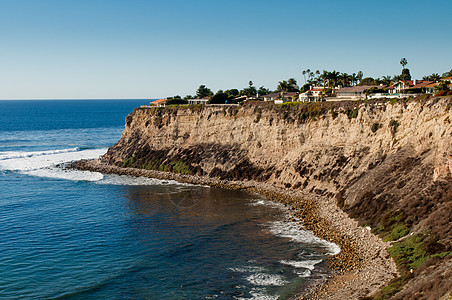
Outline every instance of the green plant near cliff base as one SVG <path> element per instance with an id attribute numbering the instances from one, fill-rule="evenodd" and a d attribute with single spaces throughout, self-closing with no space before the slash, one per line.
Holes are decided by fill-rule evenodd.
<path id="1" fill-rule="evenodd" d="M 148 170 L 158 170 L 158 169 L 162 162 L 161 160 L 151 160 L 142 165 L 142 168 Z"/>
<path id="2" fill-rule="evenodd" d="M 408 282 L 410 279 L 414 277 L 413 274 L 407 274 L 407 275 L 393 279 L 387 286 L 383 287 L 379 293 L 374 299 L 376 300 L 380 300 L 389 299 L 397 293 L 403 289 L 404 284 Z"/>
<path id="3" fill-rule="evenodd" d="M 384 242 L 390 241 L 394 241 L 399 239 L 404 236 L 405 236 L 409 233 L 409 229 L 404 225 L 403 220 L 405 219 L 402 213 L 390 212 L 384 215 L 381 220 L 378 226 L 372 230 L 373 232 L 378 234 L 383 237 Z"/>
<path id="4" fill-rule="evenodd" d="M 412 269 L 416 269 L 423 265 L 428 260 L 436 257 L 443 258 L 447 256 L 452 256 L 452 252 L 448 251 L 443 251 L 445 247 L 433 239 L 426 241 L 427 234 L 416 234 L 400 241 L 396 243 L 388 249 L 388 253 L 394 258 L 400 272 L 404 273 Z"/>
<path id="5" fill-rule="evenodd" d="M 394 224 L 393 223 L 392 229 L 389 234 L 386 235 L 383 239 L 383 241 L 387 242 L 388 241 L 394 241 L 399 239 L 405 236 L 409 233 L 409 231 L 403 223 L 399 222 Z"/>
<path id="6" fill-rule="evenodd" d="M 373 123 L 371 127 L 371 130 L 374 134 L 381 126 L 381 124 L 377 123 Z"/>
<path id="7" fill-rule="evenodd" d="M 189 174 L 191 173 L 190 168 L 188 165 L 181 161 L 175 160 L 176 161 L 165 162 L 161 164 L 158 168 L 159 171 L 168 172 L 178 173 L 183 174 Z"/>
<path id="8" fill-rule="evenodd" d="M 391 119 L 389 123 L 389 127 L 390 127 L 392 132 L 394 133 L 398 131 L 397 130 L 400 125 L 400 123 L 396 120 Z"/>
<path id="9" fill-rule="evenodd" d="M 173 169 L 172 171 L 176 173 L 186 174 L 190 174 L 191 172 L 191 170 L 189 166 L 183 162 L 181 161 L 177 161 L 173 162 Z"/>
<path id="10" fill-rule="evenodd" d="M 414 273 L 411 273 L 411 269 L 415 270 L 425 264 L 428 265 L 428 261 L 437 258 L 443 258 L 447 256 L 452 256 L 452 252 L 446 252 L 430 253 L 429 249 L 429 245 L 437 243 L 433 238 L 430 242 L 426 241 L 426 234 L 416 234 L 396 243 L 388 249 L 388 253 L 393 257 L 402 276 L 395 278 L 376 295 L 375 298 L 380 300 L 385 299 L 389 299 L 397 293 L 402 290 L 404 286 L 410 279 L 414 278 Z M 437 250 L 443 248 L 439 247 L 436 247 Z"/>
<path id="11" fill-rule="evenodd" d="M 133 156 L 128 157 L 124 162 L 123 161 L 122 167 L 132 167 L 135 162 L 135 157 Z"/>

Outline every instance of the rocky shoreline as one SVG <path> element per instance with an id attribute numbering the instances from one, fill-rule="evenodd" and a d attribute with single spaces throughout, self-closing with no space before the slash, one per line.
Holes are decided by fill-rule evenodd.
<path id="1" fill-rule="evenodd" d="M 337 207 L 336 202 L 333 198 L 305 192 L 298 190 L 281 188 L 267 183 L 251 181 L 229 181 L 211 177 L 180 174 L 133 168 L 124 168 L 107 164 L 99 160 L 82 160 L 73 163 L 67 167 L 82 170 L 94 171 L 106 174 L 113 174 L 148 177 L 194 184 L 198 184 L 227 189 L 238 189 L 258 193 L 273 201 L 282 203 L 289 207 L 293 219 L 303 224 L 303 228 L 310 230 L 317 236 L 340 246 L 342 252 L 330 258 L 330 267 L 334 272 L 334 276 L 321 284 L 314 287 L 307 296 L 299 297 L 303 299 L 357 299 L 372 295 L 398 274 L 395 263 L 387 253 L 388 243 L 384 243 L 368 229 L 360 226 L 344 212 Z"/>

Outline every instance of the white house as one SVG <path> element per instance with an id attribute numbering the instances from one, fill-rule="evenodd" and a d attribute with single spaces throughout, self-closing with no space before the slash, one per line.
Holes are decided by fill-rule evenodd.
<path id="1" fill-rule="evenodd" d="M 321 101 L 323 97 L 322 96 L 324 89 L 324 87 L 314 87 L 307 91 L 299 94 L 299 98 L 298 98 L 300 102 L 314 102 Z"/>
<path id="2" fill-rule="evenodd" d="M 199 99 L 188 99 L 188 104 L 204 104 L 204 105 L 208 103 L 209 99 L 210 98 L 203 98 Z"/>

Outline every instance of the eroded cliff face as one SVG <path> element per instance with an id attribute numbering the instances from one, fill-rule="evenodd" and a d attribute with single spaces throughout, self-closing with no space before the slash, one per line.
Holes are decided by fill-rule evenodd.
<path id="1" fill-rule="evenodd" d="M 288 187 L 303 188 L 319 193 L 329 193 L 333 195 L 354 184 L 356 188 L 347 195 L 345 203 L 353 206 L 359 195 L 358 190 L 366 187 L 377 173 L 388 174 L 391 170 L 384 168 L 420 168 L 426 180 L 433 181 L 441 177 L 450 176 L 452 167 L 452 113 L 449 109 L 450 99 L 434 99 L 425 103 L 413 102 L 401 104 L 378 103 L 368 104 L 353 104 L 358 110 L 355 119 L 340 111 L 340 105 L 323 108 L 326 113 L 302 120 L 296 107 L 277 108 L 271 107 L 249 107 L 161 108 L 137 108 L 126 118 L 126 127 L 119 142 L 110 149 L 105 158 L 117 165 L 128 164 L 135 167 L 157 167 L 175 161 L 183 162 L 191 173 L 235 179 L 250 179 L 261 180 Z"/>
<path id="2" fill-rule="evenodd" d="M 216 177 L 232 180 L 251 180 L 262 181 L 292 189 L 302 189 L 315 193 L 336 197 L 338 205 L 363 225 L 368 225 L 388 240 L 398 240 L 410 233 L 420 236 L 425 260 L 452 250 L 452 97 L 396 103 L 374 102 L 320 103 L 290 106 L 250 105 L 238 107 L 200 107 L 136 108 L 126 119 L 126 126 L 121 138 L 102 159 L 119 166 L 153 169 Z M 418 266 L 418 261 L 414 258 L 398 265 L 402 273 Z M 417 283 L 416 291 L 431 291 L 428 282 Z M 435 289 L 439 294 L 450 288 L 450 281 L 444 281 L 444 287 Z M 407 288 L 395 296 L 407 299 L 412 296 L 403 293 Z"/>

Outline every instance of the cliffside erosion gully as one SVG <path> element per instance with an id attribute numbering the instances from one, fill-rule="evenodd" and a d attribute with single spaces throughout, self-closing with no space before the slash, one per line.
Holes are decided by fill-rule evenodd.
<path id="1" fill-rule="evenodd" d="M 75 162 L 72 167 L 85 170 L 169 179 L 233 189 L 242 189 L 260 193 L 272 200 L 281 202 L 290 207 L 293 219 L 301 219 L 304 228 L 311 230 L 318 236 L 340 245 L 341 252 L 329 260 L 335 276 L 322 285 L 315 287 L 305 299 L 451 299 L 452 288 L 452 97 L 432 97 L 389 102 L 385 100 L 272 105 L 268 103 L 248 103 L 239 107 L 181 106 L 161 108 L 143 107 L 135 109 L 126 119 L 126 126 L 119 141 L 99 160 Z"/>

